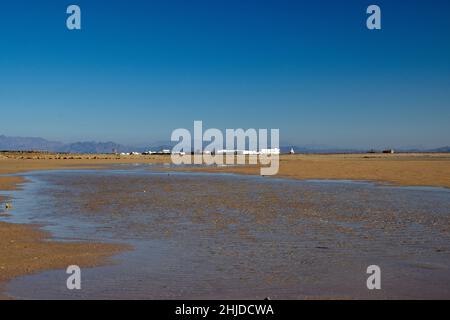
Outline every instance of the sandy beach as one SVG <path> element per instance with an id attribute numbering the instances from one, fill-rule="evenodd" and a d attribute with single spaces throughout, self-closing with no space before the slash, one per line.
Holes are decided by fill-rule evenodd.
<path id="1" fill-rule="evenodd" d="M 407 186 L 423 186 L 450 187 L 450 154 L 407 154 L 385 155 L 359 154 L 355 155 L 281 155 L 280 170 L 277 177 L 296 179 L 338 179 L 372 181 L 389 184 Z M 0 222 L 0 285 L 18 276 L 47 270 L 64 268 L 76 261 L 78 265 L 88 267 L 106 263 L 109 257 L 127 248 L 122 246 L 96 243 L 62 243 L 48 240 L 51 236 L 35 226 Z M 107 168 L 114 164 L 151 163 L 170 163 L 170 156 L 135 156 L 121 157 L 113 155 L 67 155 L 4 153 L 0 155 L 0 191 L 20 188 L 20 183 L 24 182 L 24 178 L 15 176 L 6 176 L 10 174 L 44 170 L 67 169 L 96 169 Z M 241 166 L 243 167 L 192 168 L 188 171 L 221 172 L 244 174 L 259 174 L 259 168 L 255 166 Z M 0 214 L 14 214 L 14 208 L 9 212 L 4 209 L 7 199 L 0 198 Z"/>

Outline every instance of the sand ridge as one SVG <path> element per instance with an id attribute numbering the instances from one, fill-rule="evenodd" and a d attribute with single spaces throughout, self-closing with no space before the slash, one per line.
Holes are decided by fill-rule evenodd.
<path id="1" fill-rule="evenodd" d="M 354 154 L 310 155 L 280 155 L 279 173 L 275 177 L 281 178 L 302 179 L 353 180 L 375 182 L 403 186 L 419 186 L 442 187 L 450 188 L 450 154 L 433 154 L 390 154 L 386 155 Z M 260 175 L 260 167 L 256 165 L 246 165 L 244 166 L 201 167 L 181 168 L 176 170 L 227 173 Z M 171 168 L 163 170 L 175 170 Z"/>

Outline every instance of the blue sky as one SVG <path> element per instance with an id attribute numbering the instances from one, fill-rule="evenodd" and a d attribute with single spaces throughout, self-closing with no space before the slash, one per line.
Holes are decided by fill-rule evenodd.
<path id="1" fill-rule="evenodd" d="M 140 145 L 169 139 L 173 128 L 192 128 L 193 120 L 203 120 L 205 128 L 279 128 L 282 144 L 358 147 L 441 146 L 450 143 L 450 1 L 366 1 L 362 0 L 332 1 L 196 0 L 132 1 L 28 1 L 2 1 L 0 8 L 0 134 L 15 136 L 36 136 L 67 142 L 82 140 L 112 141 Z M 65 27 L 66 7 L 71 4 L 80 5 L 82 12 L 82 31 L 70 31 Z M 377 3 L 382 9 L 382 31 L 369 31 L 366 27 L 366 7 Z"/>

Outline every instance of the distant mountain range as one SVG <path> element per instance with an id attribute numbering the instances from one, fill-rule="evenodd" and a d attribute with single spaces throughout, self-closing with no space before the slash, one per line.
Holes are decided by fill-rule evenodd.
<path id="1" fill-rule="evenodd" d="M 79 142 L 64 144 L 66 143 L 46 140 L 42 138 L 30 137 L 8 137 L 0 134 L 0 151 L 42 151 L 68 153 L 104 153 L 121 152 L 144 151 L 144 148 L 140 148 L 122 145 L 112 142 Z"/>
<path id="2" fill-rule="evenodd" d="M 16 137 L 8 137 L 0 134 L 0 150 L 12 150 L 16 151 L 29 150 L 56 150 L 62 146 L 63 144 L 59 142 L 51 141 L 46 140 L 42 138 Z"/>
<path id="3" fill-rule="evenodd" d="M 87 154 L 100 153 L 127 152 L 142 152 L 150 150 L 157 151 L 164 149 L 171 149 L 174 144 L 170 142 L 159 142 L 159 144 L 155 144 L 148 147 L 141 147 L 121 145 L 114 142 L 85 142 L 65 143 L 54 141 L 50 141 L 42 138 L 34 137 L 11 137 L 0 135 L 0 151 L 42 151 L 68 153 L 89 153 Z M 368 151 L 361 149 L 347 149 L 331 147 L 315 146 L 282 146 L 280 149 L 282 153 L 288 153 L 293 148 L 296 153 L 360 153 Z M 450 152 L 450 146 L 440 148 L 428 149 L 411 148 L 399 149 L 396 151 L 405 152 Z"/>

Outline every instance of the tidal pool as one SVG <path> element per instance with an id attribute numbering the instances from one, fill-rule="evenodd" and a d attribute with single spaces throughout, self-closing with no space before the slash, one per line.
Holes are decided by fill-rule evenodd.
<path id="1" fill-rule="evenodd" d="M 71 241 L 99 241 L 132 244 L 134 250 L 118 254 L 111 265 L 82 270 L 82 290 L 66 290 L 66 270 L 55 270 L 18 278 L 8 284 L 7 293 L 16 298 L 97 299 L 123 298 L 128 299 L 236 299 L 367 298 L 450 298 L 450 189 L 390 187 L 361 182 L 337 181 L 299 181 L 227 174 L 165 172 L 151 171 L 151 167 L 134 166 L 109 170 L 77 170 L 38 172 L 25 175 L 31 180 L 24 185 L 24 190 L 12 192 L 14 207 L 11 217 L 4 217 L 3 221 L 40 224 L 58 240 Z M 382 290 L 368 290 L 366 269 L 369 265 L 379 265 L 382 272 Z"/>

